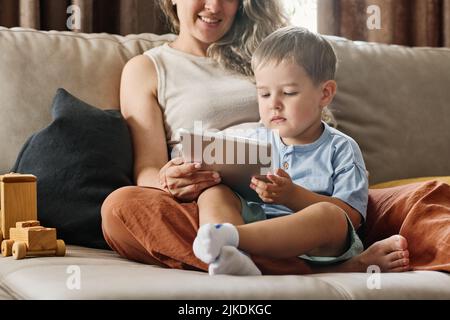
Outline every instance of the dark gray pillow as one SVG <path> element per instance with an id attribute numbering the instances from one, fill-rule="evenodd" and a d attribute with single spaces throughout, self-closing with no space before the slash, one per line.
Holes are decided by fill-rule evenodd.
<path id="1" fill-rule="evenodd" d="M 118 110 L 102 110 L 89 105 L 77 99 L 63 89 L 58 89 L 52 108 L 53 121 L 49 126 L 30 137 L 23 147 L 11 171 L 37 175 L 38 218 L 44 226 L 57 228 L 58 237 L 63 239 L 66 243 L 96 248 L 108 248 L 102 234 L 100 209 L 105 198 L 116 189 L 132 184 L 132 172 L 133 164 L 131 139 L 126 123 Z"/>

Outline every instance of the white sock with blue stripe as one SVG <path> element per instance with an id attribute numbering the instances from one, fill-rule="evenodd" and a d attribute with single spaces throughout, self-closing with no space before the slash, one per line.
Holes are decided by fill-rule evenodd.
<path id="1" fill-rule="evenodd" d="M 251 259 L 246 254 L 239 250 L 235 247 L 231 246 L 224 246 L 221 250 L 219 257 L 212 263 L 209 266 L 208 270 L 210 275 L 215 275 L 224 274 L 231 275 L 252 276 L 261 275 L 261 272 Z"/>
<path id="2" fill-rule="evenodd" d="M 193 250 L 196 257 L 205 263 L 209 264 L 215 261 L 219 255 L 223 246 L 230 246 L 237 247 L 239 242 L 239 235 L 235 226 L 229 223 L 225 223 L 223 224 L 206 224 L 200 227 L 193 244 Z"/>

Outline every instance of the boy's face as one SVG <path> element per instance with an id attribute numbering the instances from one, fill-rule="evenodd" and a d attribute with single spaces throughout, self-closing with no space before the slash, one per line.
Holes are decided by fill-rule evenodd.
<path id="1" fill-rule="evenodd" d="M 315 85 L 304 69 L 293 61 L 288 60 L 276 65 L 272 63 L 259 67 L 255 72 L 255 76 L 258 93 L 259 110 L 261 119 L 264 125 L 270 129 L 277 130 L 282 138 L 284 143 L 289 145 L 296 144 L 306 144 L 311 143 L 318 139 L 322 132 L 321 116 L 323 108 L 330 103 L 335 93 L 336 87 L 335 81 L 327 81 L 318 85 Z"/>

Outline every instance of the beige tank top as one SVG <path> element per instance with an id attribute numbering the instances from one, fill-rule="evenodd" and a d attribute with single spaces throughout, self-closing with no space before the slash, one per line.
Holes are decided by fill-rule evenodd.
<path id="1" fill-rule="evenodd" d="M 167 44 L 148 50 L 144 54 L 152 59 L 156 67 L 158 79 L 158 101 L 164 115 L 164 123 L 169 153 L 175 145 L 181 141 L 176 131 L 181 128 L 193 130 L 194 122 L 201 121 L 203 130 L 212 129 L 222 130 L 228 127 L 248 122 L 255 122 L 259 120 L 256 89 L 254 84 L 246 78 L 236 73 L 224 69 L 216 62 L 210 58 L 191 55 L 172 48 Z"/>

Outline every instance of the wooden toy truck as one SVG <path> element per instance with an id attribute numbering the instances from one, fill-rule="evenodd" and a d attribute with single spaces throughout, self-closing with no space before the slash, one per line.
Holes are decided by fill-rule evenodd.
<path id="1" fill-rule="evenodd" d="M 64 240 L 57 240 L 56 235 L 56 228 L 46 228 L 40 225 L 39 221 L 32 220 L 30 221 L 17 222 L 16 227 L 10 229 L 10 239 L 2 242 L 1 246 L 2 256 L 12 256 L 16 259 L 21 259 L 28 255 L 30 256 L 47 255 L 64 256 L 66 250 Z"/>
<path id="2" fill-rule="evenodd" d="M 65 256 L 65 245 L 63 241 L 56 239 L 56 229 L 42 227 L 37 220 L 37 199 L 36 176 L 25 174 L 9 173 L 11 174 L 0 175 L 0 237 L 2 256 L 8 256 L 13 255 L 16 259 L 20 259 L 28 255 L 50 255 Z"/>
<path id="3" fill-rule="evenodd" d="M 11 173 L 10 174 L 0 175 L 0 193 L 1 197 L 0 202 L 0 241 L 9 238 L 9 232 L 10 228 L 15 227 L 17 222 L 22 221 L 37 220 L 37 195 L 36 178 L 34 175 Z"/>

